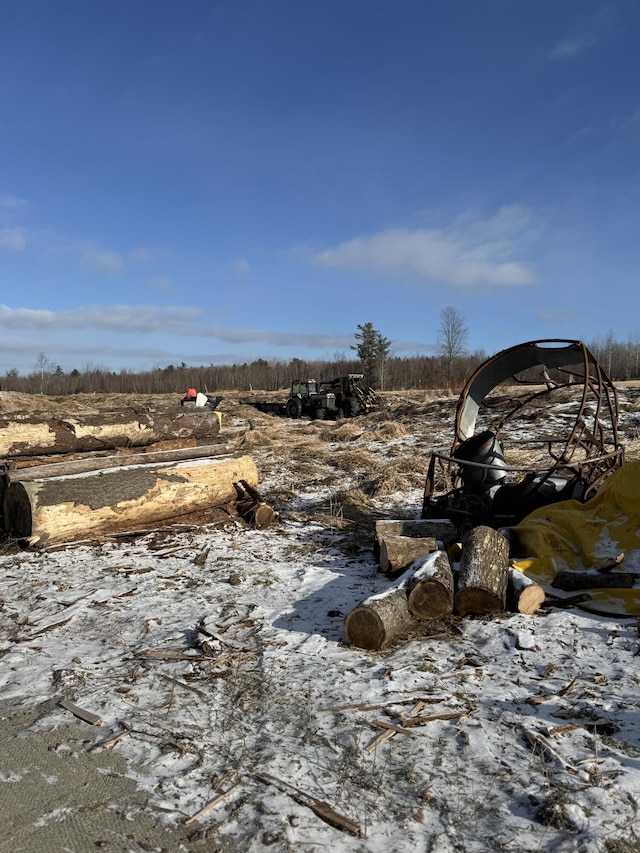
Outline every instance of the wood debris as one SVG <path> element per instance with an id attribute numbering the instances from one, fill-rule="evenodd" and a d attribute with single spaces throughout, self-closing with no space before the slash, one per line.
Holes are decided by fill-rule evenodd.
<path id="1" fill-rule="evenodd" d="M 83 709 L 76 705 L 68 699 L 63 699 L 59 704 L 66 710 L 73 714 L 77 718 L 94 726 L 102 726 L 102 720 L 98 715 Z"/>
<path id="2" fill-rule="evenodd" d="M 299 804 L 309 808 L 322 820 L 333 827 L 349 833 L 357 837 L 362 837 L 362 831 L 358 825 L 334 809 L 327 803 L 309 795 L 289 784 L 267 773 L 256 774 L 256 778 L 265 784 L 272 785 L 282 792 L 286 793 Z"/>

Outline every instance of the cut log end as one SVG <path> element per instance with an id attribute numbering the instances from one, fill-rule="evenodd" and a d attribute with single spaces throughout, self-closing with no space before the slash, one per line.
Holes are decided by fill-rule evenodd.
<path id="1" fill-rule="evenodd" d="M 408 609 L 406 588 L 402 586 L 390 590 L 385 594 L 370 597 L 359 604 L 345 617 L 344 628 L 344 639 L 347 644 L 368 650 L 379 649 L 386 645 L 392 640 L 410 629 L 416 623 Z"/>
<path id="2" fill-rule="evenodd" d="M 438 618 L 452 613 L 452 595 L 438 580 L 425 580 L 415 586 L 410 594 L 408 602 L 409 609 L 412 614 L 421 619 Z"/>
<path id="3" fill-rule="evenodd" d="M 543 588 L 537 585 L 534 585 L 523 590 L 518 598 L 517 607 L 517 611 L 526 615 L 531 615 L 537 612 L 545 601 L 545 592 Z"/>
<path id="4" fill-rule="evenodd" d="M 346 616 L 344 626 L 344 634 L 345 642 L 349 645 L 368 650 L 380 649 L 387 640 L 386 631 L 381 619 L 375 611 L 363 606 L 358 606 Z"/>

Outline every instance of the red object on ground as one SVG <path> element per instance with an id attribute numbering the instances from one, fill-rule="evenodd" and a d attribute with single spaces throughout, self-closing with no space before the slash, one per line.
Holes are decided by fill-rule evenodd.
<path id="1" fill-rule="evenodd" d="M 187 388 L 185 395 L 186 398 L 193 398 L 197 397 L 197 393 L 196 389 L 192 388 Z"/>

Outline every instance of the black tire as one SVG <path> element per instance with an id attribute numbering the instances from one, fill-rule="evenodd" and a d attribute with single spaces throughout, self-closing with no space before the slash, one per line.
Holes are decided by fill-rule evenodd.
<path id="1" fill-rule="evenodd" d="M 300 417 L 302 412 L 302 403 L 300 399 L 296 398 L 291 398 L 287 403 L 286 410 L 287 416 L 293 419 L 296 419 Z"/>
<path id="2" fill-rule="evenodd" d="M 360 404 L 355 398 L 350 401 L 350 417 L 356 417 L 362 414 L 362 408 Z"/>
<path id="3" fill-rule="evenodd" d="M 326 412 L 325 407 L 319 406 L 313 411 L 312 418 L 314 419 L 321 420 L 325 419 Z"/>
<path id="4" fill-rule="evenodd" d="M 341 420 L 344 418 L 344 410 L 340 407 L 336 409 L 335 418 L 336 421 Z"/>
<path id="5" fill-rule="evenodd" d="M 344 415 L 345 418 L 350 418 L 354 415 L 352 415 L 352 411 L 351 402 L 348 400 L 346 400 L 343 407 Z"/>

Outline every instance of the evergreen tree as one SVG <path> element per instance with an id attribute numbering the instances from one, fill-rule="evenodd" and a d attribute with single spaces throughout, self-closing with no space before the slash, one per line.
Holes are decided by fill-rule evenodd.
<path id="1" fill-rule="evenodd" d="M 357 345 L 352 345 L 351 349 L 355 350 L 361 363 L 366 382 L 373 387 L 384 387 L 384 367 L 390 351 L 391 341 L 374 328 L 372 323 L 366 323 L 357 325 L 358 332 L 354 333 L 354 338 L 358 341 Z"/>

